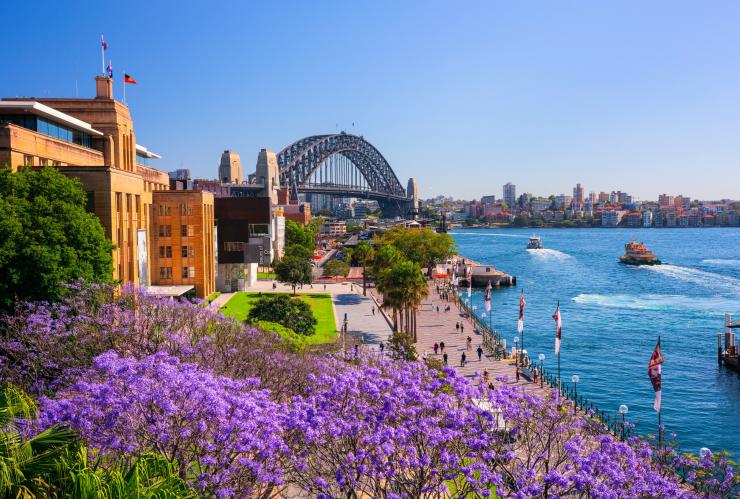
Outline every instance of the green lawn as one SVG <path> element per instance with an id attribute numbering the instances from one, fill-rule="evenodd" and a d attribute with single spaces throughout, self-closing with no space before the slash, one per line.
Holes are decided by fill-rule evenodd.
<path id="1" fill-rule="evenodd" d="M 316 331 L 314 335 L 306 337 L 307 343 L 311 345 L 331 343 L 337 338 L 337 332 L 331 295 L 326 293 L 298 293 L 298 298 L 309 304 L 313 313 L 317 320 Z M 239 321 L 245 320 L 250 310 L 260 294 L 255 292 L 237 292 L 219 311 L 225 315 L 232 317 Z M 263 293 L 267 295 L 276 293 Z M 291 293 L 279 293 L 289 295 Z"/>
<path id="2" fill-rule="evenodd" d="M 258 272 L 257 274 L 257 278 L 260 279 L 274 280 L 277 277 L 275 273 L 265 272 Z"/>

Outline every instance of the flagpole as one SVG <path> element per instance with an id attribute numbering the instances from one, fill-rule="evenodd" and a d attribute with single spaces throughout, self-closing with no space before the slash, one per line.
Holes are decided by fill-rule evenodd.
<path id="1" fill-rule="evenodd" d="M 122 81 L 123 89 L 123 100 L 124 106 L 126 103 L 126 91 L 125 70 L 122 74 L 124 75 L 124 77 Z"/>
<path id="2" fill-rule="evenodd" d="M 661 418 L 662 404 L 662 400 L 658 411 L 658 449 L 660 450 L 662 446 L 662 427 Z M 658 337 L 658 349 L 660 349 L 660 334 Z M 661 388 L 661 392 L 662 390 L 662 372 L 661 375 L 661 382 L 660 380 Z"/>
<path id="3" fill-rule="evenodd" d="M 521 333 L 520 331 L 521 342 L 520 340 L 521 346 L 521 358 L 520 362 L 523 366 L 523 353 L 524 349 L 523 332 L 524 329 L 522 324 Z M 523 290 L 522 288 L 521 293 L 523 296 Z"/>
<path id="4" fill-rule="evenodd" d="M 558 384 L 558 388 L 560 392 L 561 386 L 560 363 L 560 349 L 561 345 L 557 345 L 559 346 L 557 354 L 557 366 Z M 562 327 L 563 326 L 559 325 L 559 335 L 562 336 Z M 558 308 L 558 312 L 560 315 L 559 308 L 559 301 L 558 299 L 557 310 Z M 562 323 L 562 319 L 560 319 L 561 325 Z M 560 343 L 560 339 L 559 337 L 559 341 Z"/>
<path id="5" fill-rule="evenodd" d="M 101 66 L 102 74 L 105 75 L 105 61 L 104 63 L 105 55 L 105 47 L 103 43 L 104 39 L 104 35 L 101 35 Z"/>

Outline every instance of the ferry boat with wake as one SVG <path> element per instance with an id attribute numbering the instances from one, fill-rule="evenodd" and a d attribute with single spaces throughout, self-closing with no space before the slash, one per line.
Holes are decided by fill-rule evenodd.
<path id="1" fill-rule="evenodd" d="M 657 258 L 655 254 L 644 245 L 644 243 L 633 240 L 625 245 L 625 254 L 620 257 L 620 262 L 629 265 L 660 265 L 662 262 Z"/>
<path id="2" fill-rule="evenodd" d="M 542 246 L 541 238 L 538 236 L 531 236 L 527 245 L 527 249 L 543 249 L 543 244 Z"/>

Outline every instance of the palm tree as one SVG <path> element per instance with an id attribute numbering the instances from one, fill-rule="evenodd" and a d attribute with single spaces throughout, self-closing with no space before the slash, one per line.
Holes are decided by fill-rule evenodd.
<path id="1" fill-rule="evenodd" d="M 427 282 L 418 264 L 404 259 L 381 273 L 378 280 L 383 296 L 383 307 L 393 308 L 394 320 L 394 330 L 400 330 L 405 333 L 411 334 L 416 342 L 416 312 L 419 306 L 428 293 Z"/>
<path id="2" fill-rule="evenodd" d="M 363 295 L 366 296 L 367 270 L 367 265 L 372 262 L 375 256 L 375 252 L 372 246 L 368 243 L 363 241 L 359 243 L 352 253 L 355 260 L 362 266 L 363 274 Z"/>

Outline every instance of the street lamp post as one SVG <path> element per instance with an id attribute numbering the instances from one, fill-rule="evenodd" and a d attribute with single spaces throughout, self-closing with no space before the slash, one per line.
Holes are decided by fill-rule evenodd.
<path id="1" fill-rule="evenodd" d="M 514 340 L 516 354 L 515 359 L 515 365 L 518 371 L 519 361 L 519 350 L 518 346 L 519 342 L 519 337 L 515 336 L 513 342 Z"/>
<path id="2" fill-rule="evenodd" d="M 621 437 L 623 442 L 625 438 L 625 432 L 626 424 L 625 417 L 629 410 L 627 405 L 623 404 L 621 405 L 620 405 L 618 410 L 621 415 L 622 419 L 622 433 Z"/>
<path id="3" fill-rule="evenodd" d="M 543 367 L 543 363 L 545 359 L 545 355 L 544 353 L 540 353 L 538 357 L 539 357 L 540 363 L 540 374 L 541 388 L 543 388 L 543 383 L 544 385 L 543 378 L 543 373 L 544 375 Z"/>
<path id="4" fill-rule="evenodd" d="M 343 321 L 343 327 L 342 325 L 343 333 L 343 349 L 346 354 L 346 339 L 348 327 L 348 321 L 347 314 L 345 313 Z"/>
<path id="5" fill-rule="evenodd" d="M 577 409 L 578 406 L 577 397 L 577 384 L 579 381 L 579 376 L 575 374 L 573 374 L 571 379 L 574 385 L 574 401 Z"/>

